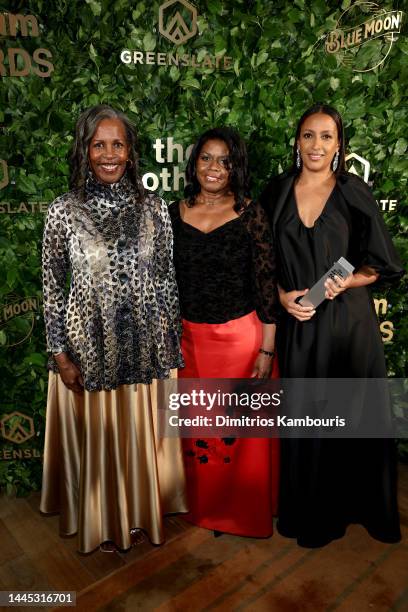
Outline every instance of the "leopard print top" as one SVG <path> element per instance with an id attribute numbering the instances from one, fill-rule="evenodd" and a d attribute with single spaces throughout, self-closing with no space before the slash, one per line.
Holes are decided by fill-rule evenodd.
<path id="1" fill-rule="evenodd" d="M 103 185 L 90 176 L 87 180 L 84 190 L 75 189 L 59 197 L 50 205 L 45 226 L 43 245 L 43 271 L 44 311 L 48 351 L 54 354 L 65 350 L 80 368 L 86 390 L 111 390 L 122 384 L 149 383 L 155 378 L 167 378 L 169 370 L 183 365 L 180 350 L 180 326 L 178 296 L 172 259 L 172 231 L 167 207 L 164 201 L 149 193 L 142 202 L 137 199 L 132 185 L 125 176 L 117 184 Z M 58 372 L 56 362 L 51 356 L 49 367 Z M 70 272 L 70 285 L 67 291 L 67 277 Z"/>

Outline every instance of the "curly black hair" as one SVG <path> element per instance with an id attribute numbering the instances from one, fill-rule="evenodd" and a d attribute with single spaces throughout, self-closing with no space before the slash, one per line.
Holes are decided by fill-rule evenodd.
<path id="1" fill-rule="evenodd" d="M 80 116 L 76 124 L 75 133 L 75 138 L 70 157 L 71 170 L 70 177 L 70 188 L 81 188 L 84 186 L 89 169 L 88 151 L 90 143 L 99 123 L 104 119 L 119 119 L 123 124 L 125 129 L 127 142 L 129 146 L 129 166 L 126 167 L 126 172 L 129 179 L 134 186 L 139 197 L 143 195 L 143 187 L 139 177 L 138 164 L 139 159 L 137 151 L 138 145 L 138 141 L 135 127 L 124 113 L 118 111 L 107 105 L 96 105 L 85 110 Z"/>
<path id="2" fill-rule="evenodd" d="M 187 184 L 184 191 L 186 199 L 186 202 L 189 207 L 194 206 L 196 197 L 200 192 L 201 188 L 196 175 L 196 166 L 201 150 L 205 143 L 211 140 L 222 140 L 226 145 L 229 152 L 229 186 L 235 197 L 234 211 L 240 212 L 245 205 L 245 200 L 249 195 L 249 184 L 248 157 L 245 143 L 238 132 L 228 127 L 217 127 L 209 130 L 203 133 L 195 144 L 188 161 L 186 169 L 186 174 Z"/>
<path id="3" fill-rule="evenodd" d="M 309 116 L 320 113 L 328 115 L 333 119 L 336 125 L 339 144 L 339 156 L 337 169 L 333 172 L 337 176 L 345 172 L 345 143 L 343 122 L 340 113 L 333 107 L 320 103 L 316 103 L 304 112 L 299 121 L 297 126 L 293 150 L 293 159 L 292 172 L 295 174 L 299 174 L 302 168 L 297 168 L 296 162 L 298 142 L 300 135 L 301 128 L 304 122 Z"/>

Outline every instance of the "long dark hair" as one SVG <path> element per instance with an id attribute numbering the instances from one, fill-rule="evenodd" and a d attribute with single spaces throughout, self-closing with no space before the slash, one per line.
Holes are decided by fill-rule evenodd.
<path id="1" fill-rule="evenodd" d="M 301 128 L 305 120 L 310 116 L 318 113 L 322 113 L 330 116 L 336 124 L 339 143 L 339 156 L 337 169 L 333 172 L 337 176 L 345 172 L 345 153 L 344 130 L 342 118 L 338 111 L 334 108 L 328 105 L 317 103 L 305 111 L 298 122 L 293 149 L 293 161 L 292 172 L 295 174 L 299 174 L 302 168 L 297 168 L 296 164 L 298 141 L 300 134 Z"/>
<path id="2" fill-rule="evenodd" d="M 206 142 L 210 140 L 222 140 L 226 145 L 229 152 L 229 186 L 235 197 L 234 211 L 239 212 L 245 205 L 245 199 L 249 194 L 249 184 L 248 157 L 245 144 L 238 132 L 228 127 L 213 128 L 203 133 L 195 144 L 188 161 L 186 169 L 186 174 L 187 184 L 185 190 L 185 196 L 187 201 L 187 205 L 191 207 L 195 204 L 195 198 L 200 193 L 201 188 L 196 175 L 196 164 L 201 151 Z"/>
<path id="3" fill-rule="evenodd" d="M 119 119 L 123 124 L 125 129 L 127 142 L 129 146 L 129 165 L 126 166 L 126 173 L 129 179 L 134 185 L 140 197 L 143 193 L 143 189 L 138 172 L 138 152 L 137 154 L 138 142 L 135 127 L 123 112 L 118 111 L 107 105 L 96 105 L 85 110 L 80 116 L 76 124 L 75 133 L 75 140 L 72 149 L 70 159 L 71 168 L 70 181 L 70 187 L 73 188 L 77 187 L 82 188 L 86 180 L 89 171 L 88 150 L 90 142 L 96 130 L 99 123 L 104 119 Z"/>

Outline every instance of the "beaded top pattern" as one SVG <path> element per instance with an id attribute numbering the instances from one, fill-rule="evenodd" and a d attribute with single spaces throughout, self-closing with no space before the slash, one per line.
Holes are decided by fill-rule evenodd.
<path id="1" fill-rule="evenodd" d="M 167 207 L 164 201 L 152 194 L 147 194 L 141 201 L 137 196 L 134 188 L 126 176 L 112 186 L 100 183 L 90 174 L 83 189 L 75 189 L 57 198 L 49 207 L 44 233 L 43 248 L 43 273 L 44 311 L 48 349 L 51 353 L 66 352 L 81 370 L 86 391 L 115 389 L 119 384 L 149 383 L 155 378 L 167 378 L 169 370 L 183 365 L 180 350 L 180 321 L 177 289 L 172 259 L 172 231 Z M 58 372 L 56 362 L 51 356 L 49 367 Z M 66 284 L 70 274 L 69 290 Z"/>

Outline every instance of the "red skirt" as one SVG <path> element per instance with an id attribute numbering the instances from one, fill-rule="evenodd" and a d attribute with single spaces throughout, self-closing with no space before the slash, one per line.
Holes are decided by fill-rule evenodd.
<path id="1" fill-rule="evenodd" d="M 190 511 L 186 518 L 201 527 L 244 536 L 267 537 L 273 533 L 273 517 L 277 512 L 279 457 L 279 440 L 260 438 L 255 439 L 241 438 L 237 439 L 183 439 L 183 448 L 186 470 L 188 499 Z M 253 366 L 262 342 L 262 325 L 254 311 L 247 315 L 223 324 L 192 323 L 183 319 L 182 349 L 186 367 L 179 371 L 179 378 L 250 378 Z M 276 360 L 272 376 L 278 376 Z"/>

